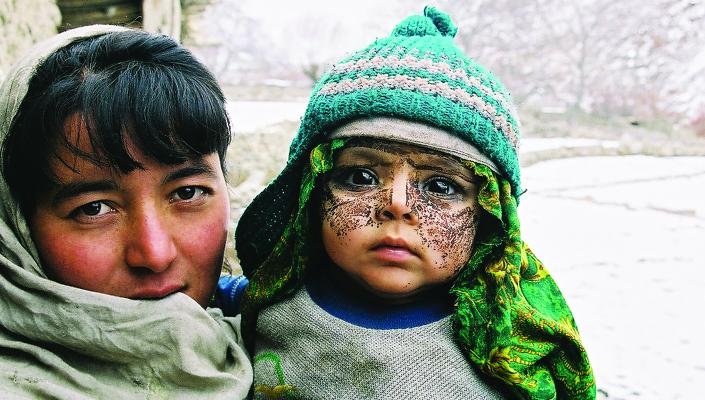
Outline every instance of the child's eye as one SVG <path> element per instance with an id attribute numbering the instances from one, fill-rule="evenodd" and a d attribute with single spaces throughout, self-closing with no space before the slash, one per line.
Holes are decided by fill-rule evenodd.
<path id="1" fill-rule="evenodd" d="M 446 178 L 436 177 L 427 181 L 423 186 L 423 190 L 427 191 L 434 194 L 446 196 L 450 196 L 460 194 L 461 190 L 460 186 L 451 180 Z"/>
<path id="2" fill-rule="evenodd" d="M 115 209 L 103 201 L 95 201 L 83 205 L 77 208 L 71 212 L 71 217 L 80 221 L 87 218 L 93 218 L 100 217 L 104 215 L 115 211 Z"/>
<path id="3" fill-rule="evenodd" d="M 362 168 L 352 168 L 344 171 L 339 175 L 339 179 L 342 183 L 353 186 L 374 186 L 379 182 L 377 177 L 374 172 L 368 169 Z"/>
<path id="4" fill-rule="evenodd" d="M 173 201 L 187 201 L 202 197 L 210 193 L 206 188 L 197 186 L 185 186 L 175 190 L 172 194 L 171 199 Z"/>

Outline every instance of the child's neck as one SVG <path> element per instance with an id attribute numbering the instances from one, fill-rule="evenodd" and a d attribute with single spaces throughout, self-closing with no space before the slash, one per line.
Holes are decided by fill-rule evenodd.
<path id="1" fill-rule="evenodd" d="M 309 294 L 315 303 L 333 316 L 359 326 L 377 329 L 398 329 L 419 326 L 437 321 L 449 315 L 452 311 L 452 299 L 446 286 L 432 289 L 418 294 L 404 302 L 392 301 L 375 296 L 352 282 L 339 268 L 332 264 L 328 264 L 312 270 L 306 281 L 306 287 Z"/>

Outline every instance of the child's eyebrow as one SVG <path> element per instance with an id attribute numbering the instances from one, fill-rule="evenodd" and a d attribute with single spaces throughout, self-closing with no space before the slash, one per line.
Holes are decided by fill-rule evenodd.
<path id="1" fill-rule="evenodd" d="M 163 179 L 162 184 L 167 184 L 174 181 L 188 177 L 200 175 L 205 175 L 211 178 L 216 178 L 217 175 L 210 166 L 205 163 L 201 160 L 192 162 L 192 165 L 187 166 L 176 170 L 171 172 Z"/>
<path id="2" fill-rule="evenodd" d="M 65 184 L 61 184 L 52 197 L 52 204 L 55 206 L 63 202 L 68 199 L 79 196 L 85 193 L 108 191 L 118 191 L 118 186 L 113 180 L 96 180 L 94 181 L 83 181 L 73 182 Z"/>
<path id="3" fill-rule="evenodd" d="M 427 170 L 436 172 L 457 177 L 469 183 L 477 183 L 473 176 L 468 173 L 468 172 L 456 167 L 447 168 L 439 165 L 434 165 L 418 164 L 413 166 L 419 170 Z"/>
<path id="4" fill-rule="evenodd" d="M 391 166 L 396 158 L 388 153 L 375 149 L 360 146 L 350 148 L 350 152 L 340 157 L 338 161 L 340 165 L 360 165 L 364 164 L 366 166 Z"/>
<path id="5" fill-rule="evenodd" d="M 335 165 L 335 168 L 358 167 L 364 167 L 368 168 L 379 167 L 389 167 L 394 164 L 391 162 L 384 162 L 375 160 L 356 159 L 352 160 L 345 160 L 341 161 Z"/>
<path id="6" fill-rule="evenodd" d="M 464 166 L 459 165 L 456 161 L 442 158 L 431 160 L 425 160 L 418 162 L 414 162 L 413 160 L 409 160 L 409 162 L 414 168 L 422 170 L 428 170 L 449 175 L 453 175 L 470 183 L 477 183 L 476 179 L 474 179 L 474 175 L 467 170 Z"/>

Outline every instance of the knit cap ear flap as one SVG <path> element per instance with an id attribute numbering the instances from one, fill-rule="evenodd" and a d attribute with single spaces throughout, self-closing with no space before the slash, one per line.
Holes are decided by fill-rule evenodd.
<path id="1" fill-rule="evenodd" d="M 454 37 L 458 30 L 449 16 L 433 7 L 427 6 L 424 10 L 424 16 L 414 15 L 405 19 L 396 26 L 392 33 L 392 36 L 445 36 Z"/>

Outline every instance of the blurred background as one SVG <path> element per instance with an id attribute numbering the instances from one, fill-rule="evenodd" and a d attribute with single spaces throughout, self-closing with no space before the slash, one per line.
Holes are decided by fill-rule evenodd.
<path id="1" fill-rule="evenodd" d="M 94 23 L 116 23 L 171 35 L 194 52 L 213 72 L 226 92 L 233 129 L 233 143 L 229 155 L 233 228 L 246 204 L 282 167 L 313 84 L 334 62 L 390 33 L 397 22 L 431 4 L 450 14 L 459 28 L 455 41 L 468 55 L 495 73 L 512 92 L 522 123 L 521 163 L 525 193 L 521 199 L 522 234 L 555 278 L 571 306 L 593 364 L 598 384 L 598 399 L 702 399 L 701 386 L 705 379 L 705 348 L 702 292 L 705 287 L 705 88 L 705 0 L 597 0 L 335 1 L 313 0 L 284 1 L 226 0 L 0 0 L 0 78 L 32 43 L 69 28 Z M 227 260 L 237 272 L 237 258 L 230 242 Z"/>

